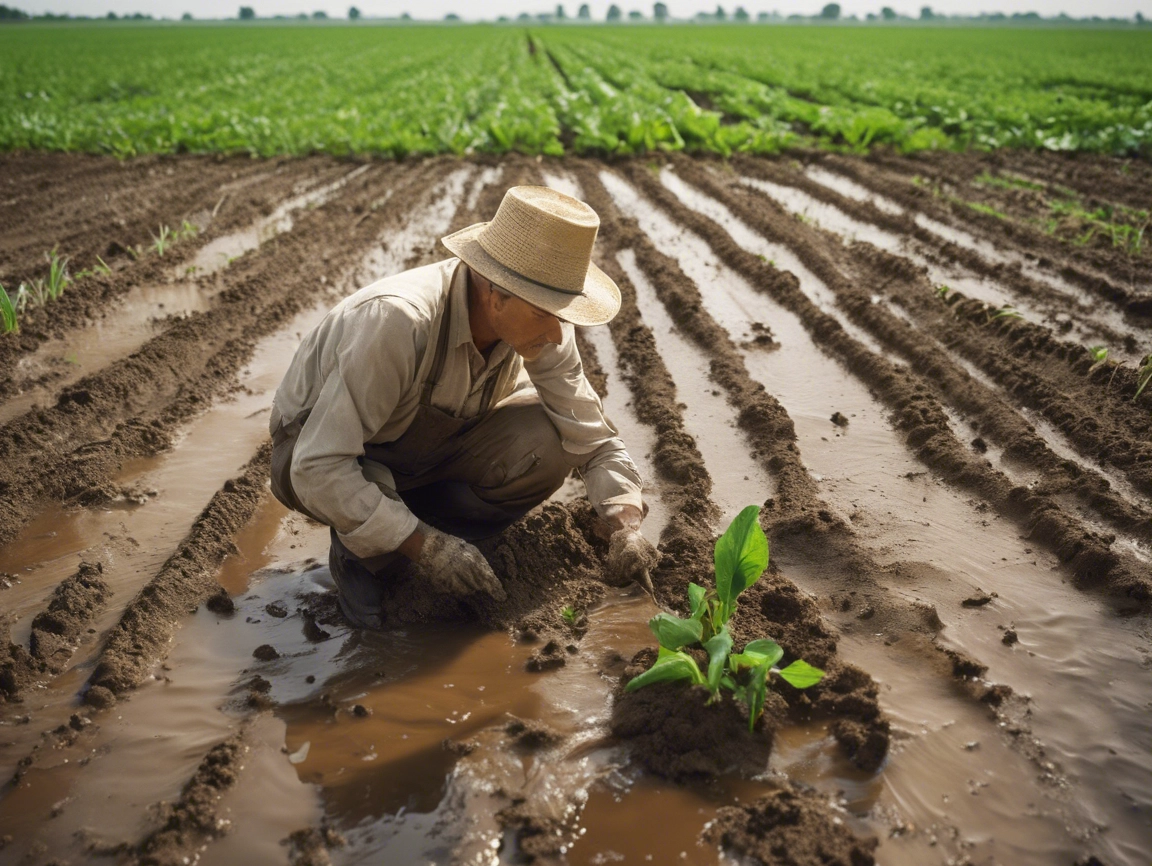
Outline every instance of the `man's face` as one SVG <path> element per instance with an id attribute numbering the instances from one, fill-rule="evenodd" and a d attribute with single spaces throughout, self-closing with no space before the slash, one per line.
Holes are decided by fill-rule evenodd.
<path id="1" fill-rule="evenodd" d="M 526 360 L 531 361 L 536 359 L 549 343 L 559 344 L 562 340 L 561 324 L 557 317 L 534 306 L 514 295 L 506 295 L 494 290 L 491 298 L 490 317 L 492 326 L 499 338 Z"/>

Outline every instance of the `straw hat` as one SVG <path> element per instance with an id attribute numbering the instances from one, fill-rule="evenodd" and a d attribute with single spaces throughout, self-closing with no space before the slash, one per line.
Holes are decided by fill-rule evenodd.
<path id="1" fill-rule="evenodd" d="M 590 260 L 599 225 L 597 213 L 585 203 L 550 188 L 535 186 L 519 186 L 508 189 L 492 221 L 467 227 L 442 239 L 445 246 L 465 263 L 498 286 L 536 306 L 576 325 L 600 325 L 614 318 L 622 303 L 616 284 Z"/>

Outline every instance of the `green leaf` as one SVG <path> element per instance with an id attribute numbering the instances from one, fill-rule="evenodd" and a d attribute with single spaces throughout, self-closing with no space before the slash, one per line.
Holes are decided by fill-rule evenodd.
<path id="1" fill-rule="evenodd" d="M 698 620 L 690 619 L 682 619 L 667 613 L 659 613 L 649 621 L 649 627 L 657 638 L 661 646 L 671 650 L 677 650 L 684 646 L 699 642 L 703 632 L 702 625 Z"/>
<path id="2" fill-rule="evenodd" d="M 660 682 L 670 682 L 688 679 L 697 684 L 703 684 L 705 680 L 696 663 L 690 656 L 679 652 L 668 652 L 662 654 L 651 668 L 629 681 L 625 688 L 625 692 L 631 692 L 643 687 Z"/>
<path id="3" fill-rule="evenodd" d="M 16 330 L 18 326 L 16 310 L 4 287 L 0 284 L 0 333 L 8 333 Z"/>
<path id="4" fill-rule="evenodd" d="M 726 660 L 733 646 L 732 637 L 726 628 L 722 628 L 719 632 L 703 644 L 709 655 L 709 661 L 707 679 L 707 683 L 710 689 L 714 693 L 718 691 Z"/>
<path id="5" fill-rule="evenodd" d="M 779 671 L 779 675 L 796 689 L 803 689 L 817 684 L 825 675 L 824 671 L 816 668 L 801 660 L 797 660 Z"/>
<path id="6" fill-rule="evenodd" d="M 767 567 L 769 556 L 768 542 L 758 522 L 759 506 L 751 505 L 742 510 L 718 541 L 715 548 L 714 559 L 718 595 L 729 617 L 735 608 L 736 599 L 746 588 L 754 583 Z"/>
<path id="7" fill-rule="evenodd" d="M 744 654 L 755 654 L 763 657 L 763 661 L 767 661 L 770 666 L 775 666 L 783 656 L 783 649 L 774 641 L 767 639 L 762 639 L 749 642 L 744 649 Z"/>
<path id="8" fill-rule="evenodd" d="M 691 615 L 693 619 L 700 620 L 706 611 L 705 598 L 707 589 L 694 583 L 689 583 L 688 588 L 688 594 L 690 603 Z"/>

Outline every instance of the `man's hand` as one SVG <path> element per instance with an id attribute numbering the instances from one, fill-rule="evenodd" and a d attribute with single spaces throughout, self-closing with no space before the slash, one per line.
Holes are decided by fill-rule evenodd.
<path id="1" fill-rule="evenodd" d="M 642 515 L 639 508 L 626 505 L 608 507 L 605 519 L 611 532 L 609 539 L 608 567 L 609 579 L 619 586 L 634 581 L 638 583 L 651 595 L 655 596 L 650 574 L 659 562 L 659 552 L 639 531 Z"/>
<path id="2" fill-rule="evenodd" d="M 442 532 L 420 522 L 417 530 L 423 537 L 423 543 L 418 546 L 418 555 L 414 562 L 418 573 L 422 575 L 438 590 L 445 593 L 461 596 L 483 591 L 498 601 L 506 600 L 506 592 L 484 557 L 475 546 L 459 538 Z"/>

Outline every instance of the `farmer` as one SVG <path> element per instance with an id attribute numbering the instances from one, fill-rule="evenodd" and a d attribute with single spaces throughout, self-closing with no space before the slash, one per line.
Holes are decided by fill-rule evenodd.
<path id="1" fill-rule="evenodd" d="M 473 542 L 497 534 L 552 494 L 575 467 L 610 539 L 609 578 L 621 583 L 634 579 L 651 588 L 647 570 L 657 557 L 651 544 L 639 533 L 643 510 L 640 476 L 583 372 L 573 325 L 599 325 L 612 319 L 622 303 L 617 286 L 590 259 L 600 220 L 587 204 L 546 187 L 509 188 L 492 221 L 471 226 L 442 239 L 455 257 L 380 280 L 344 299 L 304 338 L 276 394 L 271 415 L 273 493 L 282 503 L 331 527 L 330 565 L 344 615 L 358 627 L 381 628 L 381 603 L 389 580 L 404 569 L 437 591 L 458 596 L 486 593 L 501 601 L 505 590 Z"/>

